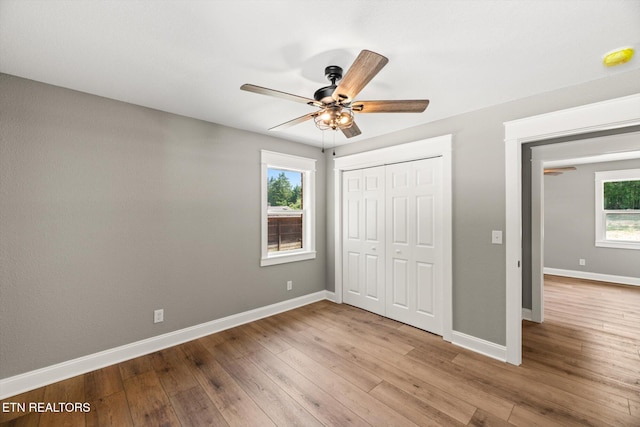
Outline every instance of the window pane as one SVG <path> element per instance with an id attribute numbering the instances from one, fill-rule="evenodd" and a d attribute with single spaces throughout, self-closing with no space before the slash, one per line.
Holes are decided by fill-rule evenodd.
<path id="1" fill-rule="evenodd" d="M 611 240 L 635 242 L 640 242 L 640 212 L 630 212 L 628 213 L 606 213 L 606 240 Z"/>
<path id="2" fill-rule="evenodd" d="M 621 210 L 632 209 L 636 210 L 640 209 L 640 180 L 627 180 L 625 181 L 618 181 L 604 182 L 604 210 Z"/>
<path id="3" fill-rule="evenodd" d="M 274 252 L 300 249 L 304 246 L 302 240 L 303 228 L 302 197 L 303 193 L 302 182 L 303 173 L 294 171 L 268 168 L 268 186 L 267 190 L 268 204 L 267 214 L 268 220 L 268 252 Z"/>

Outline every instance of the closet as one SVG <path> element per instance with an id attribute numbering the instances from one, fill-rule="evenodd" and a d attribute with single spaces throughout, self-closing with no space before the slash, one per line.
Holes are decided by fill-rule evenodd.
<path id="1" fill-rule="evenodd" d="M 443 197 L 442 156 L 367 168 L 343 171 L 342 182 L 342 296 L 344 302 L 437 334 L 442 335 L 443 259 L 444 255 L 443 238 Z"/>

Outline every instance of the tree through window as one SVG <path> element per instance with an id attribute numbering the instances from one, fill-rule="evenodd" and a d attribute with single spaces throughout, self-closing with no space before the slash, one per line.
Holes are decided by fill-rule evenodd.
<path id="1" fill-rule="evenodd" d="M 613 247 L 635 249 L 640 249 L 640 169 L 596 172 L 596 246 Z"/>
<path id="2" fill-rule="evenodd" d="M 279 169 L 268 168 L 268 192 L 267 196 L 268 202 L 268 252 L 276 252 L 303 248 L 303 219 L 302 190 L 303 174 L 299 172 Z"/>

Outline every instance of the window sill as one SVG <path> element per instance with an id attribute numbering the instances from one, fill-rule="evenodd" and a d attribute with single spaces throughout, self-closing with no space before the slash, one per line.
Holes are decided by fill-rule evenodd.
<path id="1" fill-rule="evenodd" d="M 625 249 L 640 250 L 640 243 L 633 242 L 613 241 L 596 241 L 594 246 L 599 247 L 616 248 Z"/>
<path id="2" fill-rule="evenodd" d="M 304 252 L 299 252 L 283 254 L 277 254 L 271 255 L 265 258 L 261 258 L 260 266 L 267 266 L 300 261 L 312 259 L 316 258 L 316 251 L 306 251 Z"/>

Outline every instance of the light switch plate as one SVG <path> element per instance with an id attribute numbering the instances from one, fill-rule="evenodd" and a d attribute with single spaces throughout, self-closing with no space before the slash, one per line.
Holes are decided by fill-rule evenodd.
<path id="1" fill-rule="evenodd" d="M 502 231 L 498 230 L 493 230 L 492 233 L 492 244 L 502 244 Z"/>

